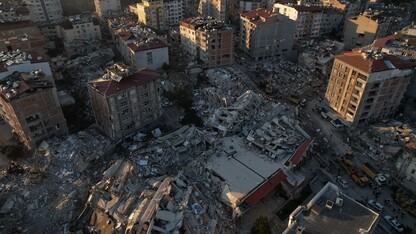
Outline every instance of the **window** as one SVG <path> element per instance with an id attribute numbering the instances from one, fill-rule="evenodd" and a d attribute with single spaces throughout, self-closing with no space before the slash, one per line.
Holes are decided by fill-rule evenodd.
<path id="1" fill-rule="evenodd" d="M 146 53 L 147 59 L 147 64 L 153 64 L 153 61 L 152 52 L 148 52 Z"/>

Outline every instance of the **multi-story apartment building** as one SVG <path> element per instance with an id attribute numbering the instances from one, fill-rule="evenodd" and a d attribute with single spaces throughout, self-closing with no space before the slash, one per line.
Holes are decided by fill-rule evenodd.
<path id="1" fill-rule="evenodd" d="M 115 36 L 115 41 L 117 50 L 120 54 L 126 64 L 133 67 L 138 68 L 149 68 L 153 70 L 158 70 L 162 68 L 164 64 L 169 65 L 169 57 L 168 46 L 162 39 L 153 36 L 156 35 L 142 27 L 143 30 L 137 30 L 140 28 L 135 28 L 135 31 L 131 30 L 118 32 Z"/>
<path id="2" fill-rule="evenodd" d="M 107 135 L 115 141 L 117 141 L 127 136 L 134 134 L 140 129 L 153 123 L 158 120 L 162 113 L 161 108 L 159 88 L 159 81 L 160 75 L 156 72 L 146 68 L 139 70 L 132 70 L 123 64 L 117 63 L 107 68 L 107 74 L 100 78 L 92 81 L 88 83 L 88 91 L 97 124 Z"/>
<path id="3" fill-rule="evenodd" d="M 62 7 L 60 1 L 61 0 L 25 0 L 25 4 L 26 3 L 28 8 L 29 8 L 32 21 L 37 22 L 61 22 L 63 19 L 63 14 Z"/>
<path id="4" fill-rule="evenodd" d="M 166 11 L 164 7 L 164 4 L 163 0 L 144 0 L 140 3 L 137 3 L 137 8 L 138 22 L 142 23 L 148 26 L 153 27 L 157 29 L 164 29 L 166 26 Z"/>
<path id="5" fill-rule="evenodd" d="M 247 11 L 252 11 L 258 9 L 266 9 L 267 5 L 267 1 L 265 0 L 230 0 L 229 3 L 230 7 L 229 12 L 229 14 L 235 22 L 236 21 L 240 19 L 240 14 Z"/>
<path id="6" fill-rule="evenodd" d="M 75 40 L 87 40 L 102 39 L 101 31 L 100 26 L 98 19 L 92 17 L 88 14 L 83 14 L 81 15 L 71 16 L 67 22 L 60 24 L 60 37 L 66 42 L 71 42 Z"/>
<path id="7" fill-rule="evenodd" d="M 179 21 L 183 19 L 184 17 L 184 9 L 183 0 L 166 0 L 164 1 L 165 15 L 166 25 L 171 26 L 177 26 L 179 25 Z"/>
<path id="8" fill-rule="evenodd" d="M 30 21 L 18 21 L 16 22 L 12 22 L 4 23 L 0 24 L 0 51 L 9 51 L 20 50 L 26 52 L 34 52 L 43 57 L 47 54 L 45 49 L 47 42 L 46 38 L 42 35 L 40 31 L 34 23 Z"/>
<path id="9" fill-rule="evenodd" d="M 346 14 L 347 15 L 358 15 L 360 12 L 362 1 L 360 0 L 350 0 L 352 1 L 344 0 L 320 0 L 321 4 L 324 6 L 329 6 L 340 10 Z"/>
<path id="10" fill-rule="evenodd" d="M 222 21 L 217 20 L 213 18 L 205 18 L 197 17 L 195 18 L 189 18 L 181 21 L 180 24 L 181 46 L 185 53 L 192 58 L 201 61 L 205 67 L 216 67 L 230 65 L 233 63 L 233 29 Z"/>
<path id="11" fill-rule="evenodd" d="M 383 37 L 387 36 L 395 21 L 395 17 L 386 12 L 379 12 L 366 11 L 363 15 L 358 16 L 348 17 L 345 23 L 343 35 L 343 41 L 345 44 L 346 49 L 351 49 L 368 45 L 372 43 L 376 38 Z"/>
<path id="12" fill-rule="evenodd" d="M 395 113 L 410 81 L 412 72 L 416 64 L 397 56 L 382 54 L 370 51 L 353 50 L 336 56 L 334 62 L 325 97 L 331 108 L 337 112 L 344 120 L 352 126 L 365 123 L 387 117 Z"/>
<path id="13" fill-rule="evenodd" d="M 279 4 L 274 4 L 274 11 L 275 11 L 282 15 L 289 17 L 289 19 L 296 22 L 296 30 L 294 36 L 295 39 L 298 39 L 314 37 L 320 37 L 326 34 L 330 33 L 334 30 L 336 30 L 341 26 L 344 15 L 332 9 L 316 6 L 290 5 Z"/>
<path id="14" fill-rule="evenodd" d="M 210 17 L 208 16 L 215 18 L 219 20 L 226 21 L 228 18 L 228 9 L 227 0 L 200 0 L 199 2 L 198 11 L 202 17 Z"/>
<path id="15" fill-rule="evenodd" d="M 21 2 L 16 1 L 18 2 L 14 3 L 10 2 L 4 2 L 4 3 L 0 5 L 0 23 L 10 22 L 14 22 L 31 20 L 30 11 L 27 7 L 22 5 Z"/>
<path id="16" fill-rule="evenodd" d="M 120 0 L 94 0 L 95 8 L 96 11 L 100 19 L 106 16 L 109 10 L 110 11 L 116 11 L 121 9 L 121 5 Z"/>
<path id="17" fill-rule="evenodd" d="M 40 70 L 36 70 L 29 73 L 14 73 L 0 81 L 0 114 L 9 124 L 12 128 L 14 133 L 18 136 L 23 144 L 29 149 L 33 149 L 45 139 L 55 136 L 65 134 L 68 132 L 65 118 L 62 111 L 54 84 L 51 76 L 47 76 Z"/>
<path id="18" fill-rule="evenodd" d="M 284 58 L 288 58 L 291 54 L 293 43 L 293 39 L 294 27 L 290 20 L 285 20 L 286 17 L 279 17 L 278 14 L 268 10 L 258 9 L 259 10 L 250 11 L 242 13 L 240 19 L 240 32 L 239 45 L 240 49 L 256 60 L 272 56 L 276 56 Z"/>

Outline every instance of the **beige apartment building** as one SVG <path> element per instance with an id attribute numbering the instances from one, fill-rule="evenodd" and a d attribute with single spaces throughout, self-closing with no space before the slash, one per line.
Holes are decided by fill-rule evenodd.
<path id="1" fill-rule="evenodd" d="M 414 68 L 416 64 L 403 59 L 397 56 L 377 53 L 370 51 L 365 52 L 358 50 L 354 50 L 336 56 L 334 62 L 326 93 L 326 99 L 332 109 L 351 126 L 385 118 L 395 113 L 406 90 L 408 85 Z"/>
<path id="2" fill-rule="evenodd" d="M 9 124 L 26 148 L 33 149 L 44 140 L 56 136 L 66 134 L 68 132 L 65 118 L 62 111 L 54 84 L 51 76 L 47 76 L 40 70 L 36 70 L 28 73 L 13 73 L 0 81 L 0 114 Z"/>
<path id="3" fill-rule="evenodd" d="M 269 10 L 259 9 L 258 10 L 248 11 L 241 14 L 240 19 L 240 31 L 239 46 L 241 50 L 256 60 L 266 58 L 272 56 L 276 56 L 284 58 L 288 58 L 291 54 L 293 43 L 294 24 L 289 20 L 284 20 L 288 17 L 282 17 L 278 18 L 278 14 Z"/>
<path id="4" fill-rule="evenodd" d="M 274 11 L 284 16 L 287 16 L 288 18 L 296 23 L 294 37 L 296 39 L 319 37 L 331 33 L 333 30 L 337 30 L 342 24 L 344 16 L 339 12 L 333 9 L 317 6 L 291 5 L 279 4 L 275 4 L 273 7 Z"/>
<path id="5" fill-rule="evenodd" d="M 166 26 L 165 11 L 164 4 L 163 0 L 144 0 L 140 3 L 137 3 L 137 8 L 138 22 L 142 23 L 150 27 L 152 27 L 158 29 L 164 29 Z"/>
<path id="6" fill-rule="evenodd" d="M 320 1 L 323 6 L 329 6 L 340 10 L 346 14 L 347 15 L 358 15 L 360 12 L 360 10 L 362 2 L 361 0 L 322 0 Z"/>
<path id="7" fill-rule="evenodd" d="M 195 18 L 189 18 L 181 21 L 180 24 L 181 46 L 185 53 L 192 58 L 201 61 L 204 67 L 210 68 L 215 67 L 231 65 L 233 62 L 233 29 L 222 21 L 212 18 L 205 18 L 197 17 Z"/>
<path id="8" fill-rule="evenodd" d="M 227 0 L 200 0 L 199 4 L 198 9 L 199 14 L 203 17 L 210 17 L 208 16 L 215 18 L 219 20 L 226 21 L 228 17 L 228 9 Z"/>
<path id="9" fill-rule="evenodd" d="M 105 17 L 110 10 L 112 11 L 116 11 L 121 9 L 121 5 L 120 0 L 94 0 L 95 8 L 98 15 L 101 18 Z"/>
<path id="10" fill-rule="evenodd" d="M 102 38 L 101 30 L 99 22 L 97 18 L 94 18 L 87 14 L 78 15 L 69 17 L 69 21 L 63 23 L 59 25 L 59 33 L 61 38 L 66 42 L 71 42 L 75 40 L 101 40 Z"/>
<path id="11" fill-rule="evenodd" d="M 395 19 L 395 17 L 385 12 L 376 12 L 366 11 L 363 15 L 350 17 L 347 18 L 345 23 L 343 36 L 343 40 L 346 49 L 351 49 L 368 45 L 372 43 L 376 38 L 384 37 L 388 35 L 389 31 L 392 27 Z"/>
<path id="12" fill-rule="evenodd" d="M 116 63 L 106 69 L 108 73 L 101 77 L 88 83 L 88 91 L 97 124 L 112 140 L 117 141 L 134 134 L 140 129 L 156 122 L 162 114 L 160 99 L 159 81 L 160 75 L 156 72 L 147 68 L 137 70 L 133 70 L 121 63 Z"/>

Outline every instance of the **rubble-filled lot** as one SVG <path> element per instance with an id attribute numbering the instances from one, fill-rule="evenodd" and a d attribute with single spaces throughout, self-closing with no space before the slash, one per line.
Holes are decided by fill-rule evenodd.
<path id="1" fill-rule="evenodd" d="M 5 233 L 60 233 L 64 231 L 65 225 L 73 222 L 79 214 L 83 203 L 86 198 L 89 184 L 102 173 L 102 168 L 109 160 L 108 156 L 114 152 L 114 147 L 109 140 L 100 134 L 95 129 L 91 128 L 63 138 L 55 138 L 48 141 L 47 151 L 39 156 L 39 169 L 42 178 L 39 183 L 32 183 L 31 177 L 35 162 L 33 159 L 19 163 L 1 171 L 0 185 L 1 189 L 1 217 L 0 232 Z"/>

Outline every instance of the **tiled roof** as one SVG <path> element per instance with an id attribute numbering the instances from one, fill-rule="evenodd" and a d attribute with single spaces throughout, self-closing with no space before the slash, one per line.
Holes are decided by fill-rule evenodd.
<path id="1" fill-rule="evenodd" d="M 110 79 L 106 79 L 100 78 L 92 81 L 87 84 L 100 93 L 105 96 L 110 96 L 117 93 L 127 90 L 135 86 L 140 86 L 147 83 L 157 79 L 160 77 L 160 74 L 148 68 L 144 68 L 136 72 L 129 76 L 122 78 L 120 82 Z"/>
<path id="2" fill-rule="evenodd" d="M 336 56 L 336 58 L 362 71 L 369 73 L 374 73 L 397 68 L 398 69 L 411 69 L 415 67 L 416 63 L 404 60 L 397 56 L 384 54 L 383 54 L 381 59 L 376 59 L 371 57 L 367 59 L 363 57 L 362 52 L 358 50 L 356 50 L 349 52 L 345 52 L 341 54 Z M 387 66 L 390 62 L 395 68 Z"/>
<path id="3" fill-rule="evenodd" d="M 149 50 L 159 48 L 167 47 L 168 45 L 159 39 L 157 38 L 153 38 L 155 39 L 149 39 L 152 40 L 148 42 L 136 43 L 130 43 L 127 45 L 131 50 L 135 52 Z"/>
<path id="4" fill-rule="evenodd" d="M 276 15 L 276 13 L 274 13 L 271 11 L 263 9 L 256 9 L 258 10 L 249 11 L 242 13 L 241 14 L 242 17 L 250 19 L 250 23 L 251 22 L 257 25 L 262 23 L 265 21 L 262 19 L 266 19 L 272 16 Z"/>

